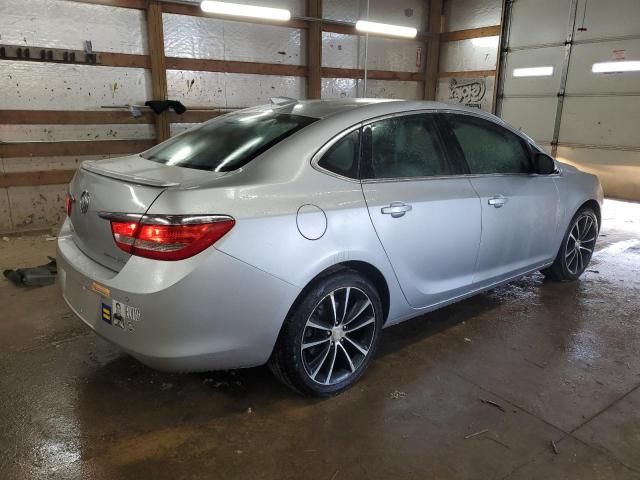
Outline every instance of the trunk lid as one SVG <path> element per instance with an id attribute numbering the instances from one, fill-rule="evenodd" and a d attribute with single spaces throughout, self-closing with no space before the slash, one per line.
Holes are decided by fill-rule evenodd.
<path id="1" fill-rule="evenodd" d="M 131 255 L 119 249 L 114 241 L 109 220 L 101 217 L 100 213 L 107 213 L 145 214 L 151 205 L 166 188 L 187 188 L 202 183 L 203 179 L 219 178 L 225 174 L 170 166 L 147 160 L 137 155 L 122 158 L 84 162 L 69 186 L 69 192 L 74 200 L 70 218 L 73 229 L 73 238 L 77 246 L 89 257 L 102 265 L 115 271 L 120 271 Z"/>

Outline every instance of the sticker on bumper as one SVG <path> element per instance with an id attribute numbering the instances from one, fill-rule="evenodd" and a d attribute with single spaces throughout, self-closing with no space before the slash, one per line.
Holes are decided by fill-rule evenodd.
<path id="1" fill-rule="evenodd" d="M 130 332 L 135 332 L 135 324 L 140 321 L 141 315 L 140 309 L 123 303 L 114 299 L 112 302 L 111 312 L 112 324 L 117 327 Z"/>
<path id="2" fill-rule="evenodd" d="M 104 321 L 110 324 L 112 323 L 111 314 L 111 306 L 107 304 L 103 303 L 102 302 L 101 309 L 101 316 Z"/>

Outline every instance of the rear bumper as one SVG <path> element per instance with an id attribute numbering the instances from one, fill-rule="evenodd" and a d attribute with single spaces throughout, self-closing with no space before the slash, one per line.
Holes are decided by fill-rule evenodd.
<path id="1" fill-rule="evenodd" d="M 181 262 L 164 262 L 132 257 L 119 273 L 100 266 L 81 251 L 71 237 L 67 221 L 60 233 L 57 252 L 58 270 L 63 297 L 75 314 L 99 335 L 146 364 L 159 370 L 180 371 L 202 371 L 246 367 L 263 364 L 268 360 L 287 312 L 300 290 L 294 286 L 213 248 Z M 114 300 L 131 307 L 139 313 L 139 320 L 129 320 L 123 329 L 103 319 L 103 305 L 114 311 Z"/>

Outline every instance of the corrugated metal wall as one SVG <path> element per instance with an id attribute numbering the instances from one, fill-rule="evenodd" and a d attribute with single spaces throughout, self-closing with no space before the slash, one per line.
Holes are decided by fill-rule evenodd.
<path id="1" fill-rule="evenodd" d="M 497 70 L 499 44 L 497 35 L 493 36 L 449 41 L 441 43 L 439 69 L 439 79 L 436 99 L 442 102 L 458 103 L 488 111 L 492 111 L 494 96 L 495 74 L 489 72 Z M 451 32 L 499 25 L 501 21 L 502 0 L 445 0 L 443 16 L 443 32 Z"/>
<path id="2" fill-rule="evenodd" d="M 501 114 L 505 119 L 523 130 L 551 151 L 555 151 L 558 158 L 598 175 L 608 196 L 636 200 L 640 200 L 640 72 L 596 74 L 591 71 L 593 63 L 620 60 L 640 60 L 640 2 L 636 0 L 519 0 L 513 3 L 510 16 L 510 33 L 507 43 L 509 48 L 504 69 L 504 98 L 501 104 Z M 513 73 L 515 67 L 553 66 L 553 75 L 545 77 L 514 78 Z M 566 81 L 563 85 L 563 71 L 566 72 Z M 557 95 L 564 90 L 564 97 Z"/>
<path id="3" fill-rule="evenodd" d="M 82 50 L 84 41 L 91 39 L 94 51 L 148 55 L 145 11 L 132 8 L 121 8 L 62 0 L 1 0 L 0 5 L 0 44 Z M 151 77 L 148 69 L 42 63 L 0 60 L 0 110 L 104 110 L 108 107 L 142 104 L 151 98 Z M 306 30 L 165 13 L 163 19 L 166 57 L 209 59 L 294 65 L 306 65 Z M 168 96 L 192 107 L 245 107 L 267 102 L 271 96 L 306 97 L 305 77 L 208 72 L 184 70 L 167 70 Z M 66 185 L 0 187 L 0 232 L 57 225 L 64 218 L 63 203 Z M 84 125 L 0 125 L 0 142 L 132 139 L 154 139 L 155 132 L 152 124 Z M 413 72 L 422 71 L 425 55 L 423 42 L 370 37 L 367 66 L 371 69 Z M 324 32 L 322 37 L 323 67 L 364 68 L 364 36 Z M 370 0 L 370 19 L 423 28 L 425 11 L 423 0 L 401 0 L 393 2 Z M 0 158 L 0 173 L 74 169 L 84 159 L 105 158 L 110 155 L 76 156 L 33 156 L 18 158 Z M 422 99 L 422 81 L 368 80 L 367 96 Z M 324 0 L 323 17 L 352 22 L 365 15 L 366 1 Z M 353 97 L 363 95 L 363 81 L 352 78 L 323 78 L 322 97 Z M 260 3 L 288 7 L 294 16 L 305 16 L 306 0 L 274 0 Z M 172 134 L 190 126 L 185 124 L 172 124 Z"/>

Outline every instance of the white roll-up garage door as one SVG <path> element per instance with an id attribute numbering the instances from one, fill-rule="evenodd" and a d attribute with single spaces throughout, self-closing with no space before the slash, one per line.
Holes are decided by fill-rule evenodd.
<path id="1" fill-rule="evenodd" d="M 640 201 L 640 69 L 636 69 L 640 64 L 640 0 L 515 0 L 507 2 L 505 49 L 503 53 L 497 113 L 513 125 L 522 129 L 560 159 L 599 176 L 607 196 Z M 612 71 L 599 73 L 601 69 Z"/>

